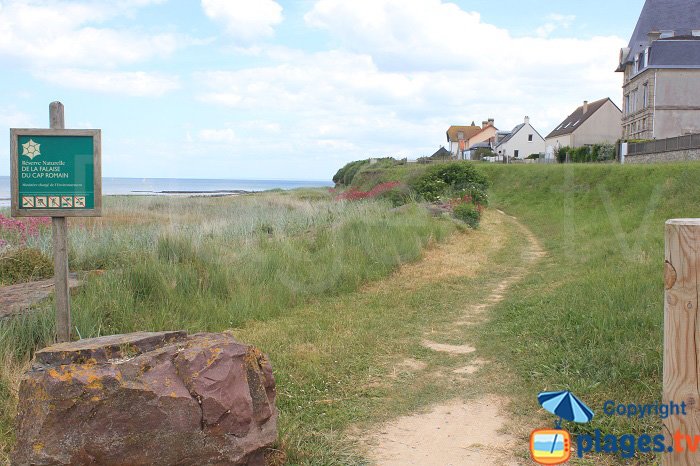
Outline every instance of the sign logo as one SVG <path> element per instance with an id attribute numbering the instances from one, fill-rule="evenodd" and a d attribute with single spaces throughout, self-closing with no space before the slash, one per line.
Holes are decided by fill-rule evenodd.
<path id="1" fill-rule="evenodd" d="M 561 429 L 561 424 L 564 419 L 571 422 L 584 423 L 590 422 L 594 416 L 594 412 L 572 393 L 568 391 L 559 391 L 557 392 L 541 392 L 538 396 L 538 401 L 545 410 L 559 417 L 555 424 L 555 429 L 537 429 L 532 432 L 530 438 L 530 450 L 533 461 L 541 465 L 557 465 L 567 462 L 571 455 L 571 438 L 569 432 Z"/>
<path id="2" fill-rule="evenodd" d="M 22 144 L 23 151 L 22 155 L 28 156 L 31 160 L 40 155 L 41 155 L 40 148 L 41 145 L 36 143 L 31 139 L 26 143 Z"/>
<path id="3" fill-rule="evenodd" d="M 561 464 L 569 460 L 571 455 L 571 441 L 569 432 L 559 429 L 537 429 L 532 432 L 530 438 L 530 451 L 533 460 L 542 465 L 556 465 Z"/>

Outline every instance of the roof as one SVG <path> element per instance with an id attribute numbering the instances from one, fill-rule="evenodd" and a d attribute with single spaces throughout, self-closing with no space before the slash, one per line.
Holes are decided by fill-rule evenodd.
<path id="1" fill-rule="evenodd" d="M 646 0 L 628 46 L 629 51 L 626 57 L 621 57 L 621 64 L 625 64 L 633 61 L 635 56 L 642 52 L 649 44 L 648 33 L 654 31 L 659 32 L 669 30 L 674 32 L 676 36 L 691 36 L 693 30 L 700 30 L 700 8 L 698 8 L 697 0 Z"/>
<path id="2" fill-rule="evenodd" d="M 479 142 L 469 147 L 469 150 L 476 150 L 480 148 L 486 148 L 491 149 L 491 144 L 488 142 Z"/>
<path id="3" fill-rule="evenodd" d="M 521 123 L 513 128 L 513 130 L 499 142 L 498 146 L 499 146 L 507 142 L 521 129 L 525 126 L 525 123 Z"/>
<path id="4" fill-rule="evenodd" d="M 483 127 L 477 132 L 468 138 L 470 139 L 485 131 L 490 128 L 494 129 L 497 133 L 498 131 L 498 129 L 493 125 L 489 123 L 484 127 Z"/>
<path id="5" fill-rule="evenodd" d="M 470 138 L 480 132 L 483 129 L 479 126 L 471 125 L 473 126 L 450 126 L 446 133 L 448 142 L 454 141 L 458 141 L 458 132 L 464 132 L 464 139 L 466 140 Z"/>
<path id="6" fill-rule="evenodd" d="M 545 137 L 547 138 L 565 135 L 573 133 L 577 129 L 596 112 L 608 101 L 609 101 L 615 105 L 610 98 L 604 98 L 588 104 L 588 110 L 584 115 L 583 110 L 583 105 L 580 106 L 563 121 L 550 133 Z"/>
<path id="7" fill-rule="evenodd" d="M 700 68 L 700 37 L 682 38 L 666 39 L 655 41 L 651 49 L 648 67 L 655 68 Z"/>
<path id="8" fill-rule="evenodd" d="M 429 157 L 432 158 L 447 158 L 451 157 L 452 154 L 448 150 L 443 147 L 439 147 L 441 148 Z"/>

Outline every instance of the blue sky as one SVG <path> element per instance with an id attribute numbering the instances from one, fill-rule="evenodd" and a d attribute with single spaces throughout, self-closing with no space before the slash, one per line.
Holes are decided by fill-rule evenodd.
<path id="1" fill-rule="evenodd" d="M 327 179 L 347 161 L 375 156 L 415 157 L 432 154 L 445 140 L 446 127 L 494 118 L 498 129 L 510 129 L 527 116 L 543 136 L 585 100 L 611 97 L 619 105 L 621 76 L 614 71 L 620 47 L 627 45 L 644 0 L 604 1 L 545 0 L 496 2 L 421 0 L 118 0 L 104 1 L 0 0 L 0 132 L 12 127 L 45 127 L 48 123 L 48 104 L 55 99 L 65 103 L 67 128 L 102 128 L 104 176 L 257 179 Z M 6 163 L 0 165 L 0 175 L 9 175 L 9 142 L 0 152 Z"/>

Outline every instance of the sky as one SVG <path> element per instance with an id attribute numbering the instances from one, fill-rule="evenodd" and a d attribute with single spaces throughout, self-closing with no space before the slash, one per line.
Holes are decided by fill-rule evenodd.
<path id="1" fill-rule="evenodd" d="M 509 130 L 527 117 L 543 137 L 584 101 L 609 97 L 620 105 L 622 76 L 615 72 L 620 48 L 627 45 L 645 0 L 534 0 L 528 1 L 348 0 L 0 0 L 0 131 L 9 134 L 9 128 L 48 128 L 48 103 L 57 100 L 65 104 L 66 128 L 101 128 L 104 177 L 327 180 L 347 161 L 384 156 L 415 158 L 431 154 L 446 143 L 445 132 L 450 125 L 465 125 L 494 118 L 497 129 Z M 9 142 L 0 149 L 0 176 L 9 174 Z"/>

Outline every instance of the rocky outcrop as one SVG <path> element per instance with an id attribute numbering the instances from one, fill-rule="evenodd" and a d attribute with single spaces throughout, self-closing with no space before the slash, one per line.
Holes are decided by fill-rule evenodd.
<path id="1" fill-rule="evenodd" d="M 270 364 L 267 357 L 251 346 L 238 343 L 230 334 L 197 334 L 189 336 L 184 332 L 142 332 L 83 340 L 55 345 L 37 352 L 33 367 L 21 380 L 16 446 L 12 456 L 13 464 L 60 465 L 66 464 L 135 465 L 264 465 L 263 449 L 276 441 L 277 411 L 275 405 L 275 385 Z"/>

